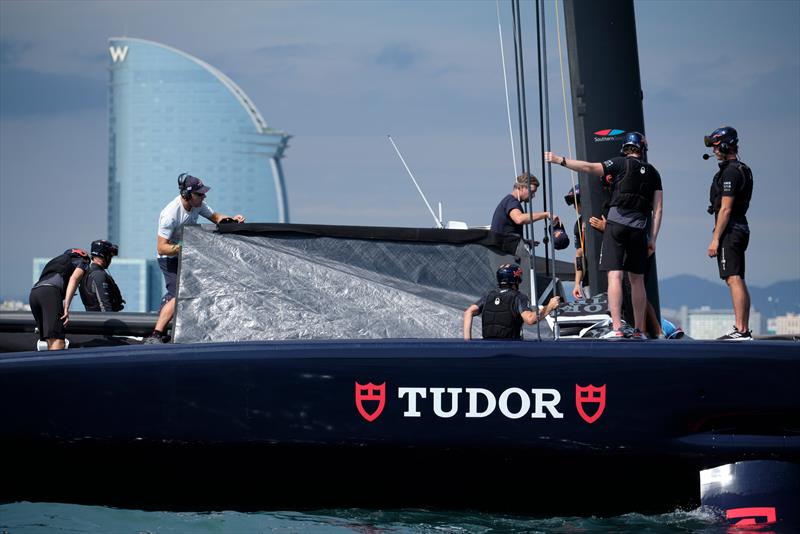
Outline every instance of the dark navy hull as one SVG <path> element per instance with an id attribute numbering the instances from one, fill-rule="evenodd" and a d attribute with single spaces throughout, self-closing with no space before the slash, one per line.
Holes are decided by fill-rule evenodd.
<path id="1" fill-rule="evenodd" d="M 383 340 L 358 342 L 251 342 L 82 349 L 59 354 L 23 353 L 0 357 L 0 441 L 5 462 L 0 500 L 50 500 L 158 508 L 296 509 L 335 506 L 415 506 L 510 510 L 565 515 L 660 511 L 698 503 L 698 470 L 730 462 L 752 459 L 800 460 L 800 357 L 796 342 L 717 343 L 713 342 L 483 342 Z"/>

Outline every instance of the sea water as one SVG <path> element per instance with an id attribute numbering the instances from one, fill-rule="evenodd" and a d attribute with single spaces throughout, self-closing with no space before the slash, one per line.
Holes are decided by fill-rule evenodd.
<path id="1" fill-rule="evenodd" d="M 233 511 L 187 512 L 146 511 L 54 503 L 20 502 L 0 505 L 0 534 L 79 533 L 171 534 L 230 533 L 357 533 L 362 534 L 393 533 L 469 534 L 476 533 L 588 533 L 702 533 L 711 534 L 746 531 L 727 527 L 722 516 L 714 511 L 702 508 L 656 515 L 627 514 L 612 518 L 574 517 L 537 518 L 512 515 L 460 512 L 430 511 L 418 509 L 387 510 L 337 509 L 299 512 L 279 511 L 245 513 Z M 773 527 L 755 532 L 783 532 Z"/>

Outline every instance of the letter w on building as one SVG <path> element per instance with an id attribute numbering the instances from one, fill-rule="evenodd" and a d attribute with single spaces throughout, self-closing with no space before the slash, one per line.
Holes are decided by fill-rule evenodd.
<path id="1" fill-rule="evenodd" d="M 109 51 L 111 55 L 113 63 L 124 61 L 127 55 L 128 51 L 128 46 L 119 47 L 115 46 L 110 46 Z"/>
<path id="2" fill-rule="evenodd" d="M 376 385 L 371 382 L 365 385 L 355 382 L 355 404 L 360 415 L 368 422 L 373 422 L 382 412 L 385 406 L 386 394 L 386 382 Z M 372 411 L 368 411 L 365 402 L 375 407 Z"/>

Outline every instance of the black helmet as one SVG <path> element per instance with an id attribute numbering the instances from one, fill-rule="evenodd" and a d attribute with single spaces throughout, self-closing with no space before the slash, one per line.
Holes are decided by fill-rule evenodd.
<path id="1" fill-rule="evenodd" d="M 562 223 L 559 223 L 551 227 L 551 231 L 553 239 L 554 248 L 557 250 L 562 250 L 568 247 L 570 243 L 570 241 Z"/>
<path id="2" fill-rule="evenodd" d="M 631 146 L 636 147 L 637 151 L 642 154 L 647 151 L 647 142 L 643 134 L 636 132 L 629 132 L 625 134 L 624 141 L 622 147 L 622 152 L 624 155 L 626 146 Z"/>
<path id="3" fill-rule="evenodd" d="M 110 262 L 112 257 L 118 255 L 118 246 L 106 240 L 97 240 L 91 243 L 91 257 L 100 257 L 104 259 L 108 265 Z"/>
<path id="4" fill-rule="evenodd" d="M 500 266 L 496 274 L 498 285 L 501 286 L 520 285 L 522 281 L 522 270 L 518 264 L 505 264 Z"/>
<path id="5" fill-rule="evenodd" d="M 738 145 L 738 134 L 735 128 L 728 126 L 724 126 L 715 130 L 709 135 L 704 137 L 704 143 L 706 147 L 718 147 L 721 153 L 729 153 L 732 149 L 736 149 Z"/>
<path id="6" fill-rule="evenodd" d="M 577 183 L 574 188 L 570 189 L 569 193 L 564 197 L 566 204 L 570 206 L 576 203 L 581 203 L 580 196 L 580 187 Z"/>

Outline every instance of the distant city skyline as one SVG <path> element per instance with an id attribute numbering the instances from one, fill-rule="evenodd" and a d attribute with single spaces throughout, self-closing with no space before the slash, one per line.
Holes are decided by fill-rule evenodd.
<path id="1" fill-rule="evenodd" d="M 27 298 L 32 257 L 51 256 L 109 234 L 106 219 L 108 38 L 118 34 L 158 41 L 204 59 L 236 81 L 272 123 L 293 134 L 291 152 L 284 162 L 292 222 L 430 227 L 430 215 L 385 136 L 391 133 L 431 203 L 443 201 L 445 218 L 485 226 L 498 200 L 510 190 L 513 178 L 495 2 L 108 2 L 82 1 L 30 2 L 4 0 L 0 5 L 0 298 Z M 749 214 L 752 230 L 747 269 L 747 282 L 755 287 L 800 278 L 800 181 L 793 162 L 800 137 L 800 2 L 766 0 L 719 3 L 698 1 L 641 1 L 635 3 L 645 114 L 651 160 L 661 171 L 665 189 L 664 225 L 658 242 L 658 270 L 662 279 L 688 272 L 719 284 L 715 262 L 705 256 L 713 220 L 705 212 L 714 163 L 701 161 L 702 136 L 722 124 L 734 125 L 740 132 L 743 159 L 755 170 L 755 191 Z M 556 36 L 564 38 L 563 21 L 557 31 L 554 2 L 546 2 L 552 149 L 566 153 L 567 142 Z M 574 216 L 559 200 L 570 187 L 567 175 L 554 173 L 555 211 L 571 223 Z M 526 57 L 534 58 L 532 3 L 523 5 Z M 510 7 L 500 2 L 507 65 L 511 68 Z M 535 65 L 529 62 L 529 111 L 536 108 Z M 536 163 L 541 150 L 533 128 L 531 154 Z M 221 186 L 213 174 L 202 177 L 219 193 Z M 571 249 L 559 253 L 558 259 L 569 260 Z"/>

